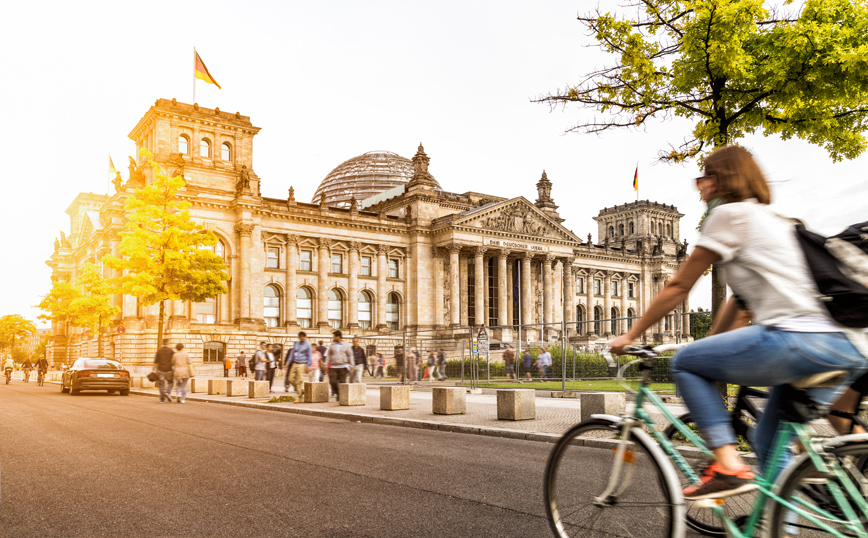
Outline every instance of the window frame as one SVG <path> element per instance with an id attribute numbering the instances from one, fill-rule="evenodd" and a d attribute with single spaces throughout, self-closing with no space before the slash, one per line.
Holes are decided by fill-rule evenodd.
<path id="1" fill-rule="evenodd" d="M 232 145 L 228 142 L 224 141 L 221 145 L 221 160 L 225 162 L 232 162 Z M 225 158 L 223 154 L 225 149 L 227 155 Z"/>
<path id="2" fill-rule="evenodd" d="M 303 271 L 312 271 L 313 263 L 313 250 L 307 250 L 301 249 L 299 257 L 299 266 L 298 270 Z M 305 253 L 308 259 L 305 261 Z M 307 264 L 307 268 L 304 267 L 305 263 Z"/>
<path id="3" fill-rule="evenodd" d="M 387 295 L 386 302 L 386 327 L 394 331 L 400 330 L 401 300 L 399 295 L 395 292 L 391 292 Z M 394 306 L 394 312 L 389 311 L 392 306 Z M 395 302 L 390 302 L 390 298 L 394 298 Z M 390 319 L 394 317 L 394 319 Z"/>
<path id="4" fill-rule="evenodd" d="M 617 280 L 613 280 L 612 279 L 610 288 L 611 296 L 615 297 L 619 297 L 620 296 L 619 292 L 620 290 L 619 281 Z"/>
<path id="5" fill-rule="evenodd" d="M 593 283 L 594 287 L 593 291 L 595 296 L 602 296 L 602 279 L 599 279 L 595 278 Z"/>
<path id="6" fill-rule="evenodd" d="M 586 293 L 585 292 L 584 279 L 585 278 L 581 276 L 577 276 L 576 279 L 576 293 L 577 295 Z"/>
<path id="7" fill-rule="evenodd" d="M 213 151 L 213 145 L 209 138 L 204 137 L 200 139 L 199 156 L 204 159 L 212 159 Z M 207 149 L 207 155 L 202 155 L 203 144 Z"/>
<path id="8" fill-rule="evenodd" d="M 217 320 L 219 312 L 219 305 L 216 297 L 213 298 L 209 298 L 201 302 L 193 302 L 193 318 L 195 319 L 195 323 L 212 325 L 217 324 Z M 213 314 L 209 313 L 201 313 L 198 311 L 199 305 L 204 305 L 206 304 L 213 304 Z M 211 316 L 214 318 L 210 321 L 207 321 L 207 316 Z M 200 319 L 200 316 L 206 316 L 205 320 Z"/>
<path id="9" fill-rule="evenodd" d="M 279 246 L 270 246 L 266 245 L 266 263 L 265 267 L 268 269 L 281 269 L 281 265 L 280 261 L 281 257 L 281 250 Z M 271 264 L 273 259 L 274 265 Z"/>
<path id="10" fill-rule="evenodd" d="M 373 265 L 371 256 L 361 256 L 360 261 L 360 276 L 372 276 L 372 269 Z M 365 260 L 367 260 L 367 265 L 365 264 Z"/>
<path id="11" fill-rule="evenodd" d="M 306 286 L 300 286 L 296 292 L 296 317 L 298 325 L 302 328 L 311 328 L 313 320 L 314 304 L 313 305 L 314 294 L 312 290 Z M 299 301 L 308 301 L 308 308 L 299 308 Z M 307 309 L 308 317 L 301 317 L 298 313 Z M 297 295 L 303 291 L 307 294 L 307 298 L 301 298 Z"/>
<path id="12" fill-rule="evenodd" d="M 635 298 L 635 284 L 632 282 L 628 282 L 628 298 L 633 299 Z"/>
<path id="13" fill-rule="evenodd" d="M 178 153 L 185 155 L 190 155 L 190 149 L 191 145 L 189 137 L 185 134 L 181 134 L 178 136 L 177 145 Z M 181 143 L 182 139 L 184 143 L 184 151 L 181 151 Z"/>
<path id="14" fill-rule="evenodd" d="M 394 258 L 389 258 L 388 263 L 388 274 L 389 278 L 400 279 L 400 264 L 398 259 Z"/>
<path id="15" fill-rule="evenodd" d="M 373 298 L 371 294 L 368 290 L 361 290 L 358 295 L 358 309 L 359 317 L 358 322 L 361 329 L 365 330 L 369 330 L 373 328 L 374 320 L 374 313 Z M 363 319 L 363 313 L 366 313 L 368 320 Z M 362 305 L 367 304 L 367 310 L 363 310 Z M 362 302 L 362 297 L 365 297 L 366 301 Z"/>
<path id="16" fill-rule="evenodd" d="M 263 288 L 263 318 L 266 324 L 266 327 L 271 328 L 280 327 L 281 315 L 282 315 L 280 301 L 281 303 L 281 295 L 280 290 L 275 284 L 266 284 Z M 266 313 L 272 309 L 276 309 L 277 316 L 267 316 Z M 275 296 L 268 296 L 264 291 L 270 288 L 275 292 Z M 267 304 L 272 301 L 276 304 Z M 274 324 L 272 324 L 272 319 Z"/>
<path id="17" fill-rule="evenodd" d="M 343 328 L 344 314 L 344 295 L 338 288 L 333 288 L 329 290 L 327 298 L 328 303 L 327 306 L 327 322 L 331 328 L 337 330 Z M 338 312 L 339 318 L 332 318 L 332 312 Z M 339 308 L 335 309 L 333 307 L 333 303 L 339 303 Z M 333 293 L 336 298 L 337 299 L 332 299 Z"/>
<path id="18" fill-rule="evenodd" d="M 343 274 L 343 254 L 339 253 L 332 253 L 330 259 L 330 272 L 333 274 Z M 335 270 L 336 266 L 335 261 L 337 257 L 338 262 L 337 265 L 338 270 Z"/>

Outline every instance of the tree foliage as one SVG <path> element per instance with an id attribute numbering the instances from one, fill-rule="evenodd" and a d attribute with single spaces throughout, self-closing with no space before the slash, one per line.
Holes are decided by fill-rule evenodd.
<path id="1" fill-rule="evenodd" d="M 690 314 L 690 336 L 696 340 L 707 336 L 712 324 L 712 316 L 710 310 L 704 310 L 701 306 L 696 310 L 692 310 Z"/>
<path id="2" fill-rule="evenodd" d="M 99 266 L 93 264 L 85 264 L 79 272 L 76 284 L 80 295 L 72 301 L 71 306 L 73 320 L 72 324 L 93 331 L 98 340 L 98 356 L 103 358 L 103 342 L 102 338 L 103 328 L 120 312 L 120 308 L 113 304 L 113 292 L 112 287 L 108 280 L 102 277 Z"/>
<path id="3" fill-rule="evenodd" d="M 14 356 L 16 341 L 36 334 L 36 327 L 33 322 L 17 314 L 11 314 L 0 317 L 0 343 L 4 348 L 8 347 Z"/>
<path id="4" fill-rule="evenodd" d="M 37 316 L 39 320 L 52 321 L 61 324 L 66 328 L 76 324 L 72 323 L 74 315 L 73 302 L 81 296 L 81 291 L 74 285 L 70 283 L 58 280 L 54 280 L 50 290 L 42 299 L 36 307 L 46 313 Z"/>
<path id="5" fill-rule="evenodd" d="M 218 240 L 215 234 L 192 220 L 188 210 L 190 203 L 180 198 L 179 193 L 185 185 L 183 177 L 170 177 L 164 173 L 148 152 L 143 152 L 153 170 L 154 182 L 136 191 L 127 201 L 125 229 L 121 233 L 120 258 L 108 254 L 102 259 L 108 267 L 125 271 L 124 275 L 114 281 L 122 293 L 135 296 L 146 306 L 159 303 L 158 342 L 162 339 L 166 299 L 200 302 L 227 292 L 223 282 L 229 279 L 223 259 L 211 250 Z"/>
<path id="6" fill-rule="evenodd" d="M 661 161 L 681 162 L 751 134 L 777 135 L 786 140 L 795 136 L 825 148 L 833 160 L 856 157 L 866 149 L 865 131 L 868 114 L 868 11 L 865 0 L 809 0 L 794 6 L 791 0 L 786 1 L 782 12 L 768 8 L 762 0 L 641 0 L 623 7 L 631 16 L 601 11 L 579 18 L 604 51 L 619 59 L 613 65 L 594 71 L 577 84 L 538 98 L 539 103 L 574 103 L 602 114 L 578 124 L 570 130 L 597 133 L 614 128 L 641 128 L 651 120 L 681 117 L 696 121 L 689 136 L 659 153 Z"/>

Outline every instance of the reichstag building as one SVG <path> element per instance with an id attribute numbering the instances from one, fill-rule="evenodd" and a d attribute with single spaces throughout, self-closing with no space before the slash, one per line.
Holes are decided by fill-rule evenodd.
<path id="1" fill-rule="evenodd" d="M 523 341 L 559 337 L 565 313 L 570 341 L 597 345 L 626 330 L 678 268 L 687 246 L 679 240 L 680 213 L 675 207 L 650 201 L 632 202 L 601 210 L 596 217 L 598 238 L 577 236 L 563 226 L 546 172 L 536 181 L 537 199 L 448 190 L 451 178 L 434 178 L 421 143 L 410 159 L 388 152 L 368 152 L 340 164 L 322 180 L 310 203 L 296 200 L 290 184 L 285 199 L 261 197 L 262 181 L 254 169 L 253 142 L 258 130 L 247 116 L 159 98 L 128 134 L 138 149 L 147 148 L 166 172 L 187 179 L 181 195 L 191 203 L 190 215 L 220 237 L 215 251 L 225 259 L 230 277 L 227 294 L 203 303 L 167 302 L 167 337 L 186 344 L 192 357 L 207 361 L 251 351 L 260 339 L 289 344 L 300 330 L 326 338 L 335 327 L 370 340 L 408 332 L 450 335 L 456 327 L 491 326 L 493 341 L 515 341 L 520 324 Z M 60 233 L 48 262 L 54 280 L 75 281 L 79 267 L 110 252 L 118 256 L 126 197 L 152 179 L 142 157 L 130 160 L 128 181 L 116 178 L 114 195 L 78 194 L 66 211 L 70 218 L 69 234 Z M 133 363 L 151 361 L 155 349 L 158 305 L 142 306 L 134 296 L 116 296 L 121 313 L 103 337 L 107 355 Z M 97 354 L 96 335 L 53 323 L 48 355 L 55 361 Z M 671 315 L 651 330 L 646 337 L 663 342 L 677 331 L 690 332 Z M 126 331 L 121 337 L 115 329 L 122 324 Z M 689 311 L 685 302 L 675 312 Z"/>

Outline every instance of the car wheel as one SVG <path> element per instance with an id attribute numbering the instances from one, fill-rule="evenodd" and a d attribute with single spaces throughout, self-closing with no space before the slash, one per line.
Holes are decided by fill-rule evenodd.
<path id="1" fill-rule="evenodd" d="M 69 391 L 65 386 L 62 380 L 61 383 L 60 387 L 61 389 L 61 393 L 68 393 Z"/>
<path id="2" fill-rule="evenodd" d="M 130 392 L 129 389 L 121 389 L 119 392 L 121 396 L 128 396 Z"/>
<path id="3" fill-rule="evenodd" d="M 70 394 L 74 396 L 76 396 L 80 394 L 80 389 L 76 389 L 72 388 L 70 390 Z"/>

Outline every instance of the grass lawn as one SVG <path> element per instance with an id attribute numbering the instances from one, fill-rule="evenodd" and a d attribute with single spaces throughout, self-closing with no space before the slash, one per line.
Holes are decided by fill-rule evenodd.
<path id="1" fill-rule="evenodd" d="M 616 381 L 603 379 L 601 380 L 588 380 L 566 381 L 566 390 L 583 391 L 603 391 L 626 392 L 623 386 Z M 483 383 L 477 385 L 482 388 L 511 388 L 561 390 L 562 386 L 561 381 L 547 382 L 528 382 L 518 383 L 502 381 L 503 382 L 493 382 L 489 384 Z M 654 392 L 671 393 L 675 393 L 675 387 L 674 383 L 654 383 L 649 386 Z M 638 381 L 628 381 L 627 384 L 632 387 L 638 387 Z M 469 382 L 463 385 L 468 386 Z"/>

